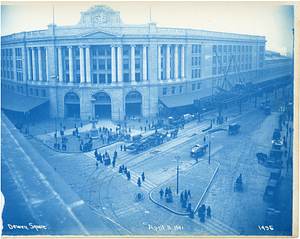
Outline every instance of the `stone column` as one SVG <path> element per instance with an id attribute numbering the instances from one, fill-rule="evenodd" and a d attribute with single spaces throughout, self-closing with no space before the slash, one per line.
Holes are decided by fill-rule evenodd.
<path id="1" fill-rule="evenodd" d="M 23 78 L 23 82 L 27 82 L 28 76 L 27 77 L 26 60 L 26 50 L 25 46 L 22 46 L 22 64 Z"/>
<path id="2" fill-rule="evenodd" d="M 174 78 L 177 79 L 178 79 L 178 45 L 175 45 L 175 49 L 174 60 Z"/>
<path id="3" fill-rule="evenodd" d="M 59 82 L 63 82 L 63 67 L 62 56 L 62 52 L 61 47 L 58 47 L 58 60 L 59 76 Z"/>
<path id="4" fill-rule="evenodd" d="M 79 46 L 80 50 L 80 83 L 84 83 L 85 82 L 85 78 L 84 63 L 84 51 L 83 46 Z"/>
<path id="5" fill-rule="evenodd" d="M 158 80 L 161 80 L 161 49 L 162 45 L 158 45 Z"/>
<path id="6" fill-rule="evenodd" d="M 185 62 L 185 50 L 184 45 L 181 45 L 181 78 L 184 78 L 185 76 L 184 72 L 185 72 L 184 66 Z"/>
<path id="7" fill-rule="evenodd" d="M 86 81 L 87 83 L 91 83 L 91 74 L 90 59 L 90 46 L 86 46 Z"/>
<path id="8" fill-rule="evenodd" d="M 131 77 L 130 81 L 133 82 L 135 82 L 135 45 L 131 45 L 131 56 L 130 61 L 131 65 L 130 69 L 131 73 Z"/>
<path id="9" fill-rule="evenodd" d="M 28 67 L 28 80 L 31 81 L 32 80 L 31 73 L 32 69 L 31 71 L 31 57 L 30 56 L 31 54 L 29 46 L 27 49 L 27 57 L 28 65 L 27 63 Z"/>
<path id="10" fill-rule="evenodd" d="M 48 63 L 49 65 L 48 56 L 48 48 L 46 47 L 44 47 L 45 51 L 45 55 L 46 65 L 46 77 L 45 81 L 48 82 L 49 82 L 49 78 L 48 80 L 49 76 L 49 68 Z"/>
<path id="11" fill-rule="evenodd" d="M 147 79 L 147 45 L 143 45 L 143 80 L 146 81 Z"/>
<path id="12" fill-rule="evenodd" d="M 37 80 L 36 73 L 36 63 L 35 50 L 33 46 L 32 48 L 32 61 L 33 75 L 33 81 L 36 81 Z"/>
<path id="13" fill-rule="evenodd" d="M 116 65 L 115 50 L 115 46 L 113 45 L 111 45 L 111 71 L 112 83 L 115 83 L 116 81 Z"/>
<path id="14" fill-rule="evenodd" d="M 74 74 L 73 69 L 74 71 L 73 66 L 73 55 L 72 46 L 70 46 L 68 47 L 69 51 L 69 75 L 70 83 L 74 83 Z"/>
<path id="15" fill-rule="evenodd" d="M 117 49 L 117 60 L 118 74 L 117 72 L 118 76 L 118 82 L 123 82 L 123 77 L 122 62 L 122 47 L 120 44 Z"/>
<path id="16" fill-rule="evenodd" d="M 170 46 L 172 45 L 167 45 L 166 60 L 166 79 L 169 80 L 170 78 Z"/>
<path id="17" fill-rule="evenodd" d="M 41 50 L 42 51 L 41 47 L 38 47 L 38 57 L 39 73 L 39 81 L 43 81 L 43 76 L 42 61 L 42 54 Z"/>
<path id="18" fill-rule="evenodd" d="M 17 81 L 17 77 L 16 64 L 16 52 L 14 47 L 13 49 L 13 67 L 14 81 Z"/>

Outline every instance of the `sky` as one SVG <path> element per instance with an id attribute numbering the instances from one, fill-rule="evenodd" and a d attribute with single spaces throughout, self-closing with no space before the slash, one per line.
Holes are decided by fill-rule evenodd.
<path id="1" fill-rule="evenodd" d="M 213 31 L 266 36 L 266 49 L 279 52 L 283 55 L 291 56 L 292 52 L 292 30 L 294 27 L 294 6 L 279 2 L 211 2 L 189 1 L 140 1 L 136 2 L 118 1 L 75 1 L 77 2 L 69 1 L 65 2 L 59 1 L 50 2 L 42 1 L 27 2 L 1 1 L 1 36 L 24 31 L 40 30 L 47 29 L 47 25 L 53 22 L 53 5 L 55 24 L 59 26 L 76 25 L 79 21 L 81 16 L 80 12 L 87 11 L 92 5 L 107 5 L 116 11 L 120 11 L 120 16 L 123 22 L 127 24 L 147 24 L 150 20 L 150 7 L 151 9 L 151 20 L 157 23 L 157 27 L 163 27 L 186 28 Z"/>

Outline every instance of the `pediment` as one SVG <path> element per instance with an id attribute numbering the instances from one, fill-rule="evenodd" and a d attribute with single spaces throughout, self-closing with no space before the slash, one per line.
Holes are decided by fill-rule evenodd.
<path id="1" fill-rule="evenodd" d="M 101 30 L 96 30 L 98 31 L 94 31 L 92 32 L 86 33 L 80 36 L 82 37 L 85 38 L 83 37 L 96 38 L 106 38 L 117 37 L 117 34 L 109 32 L 108 32 Z"/>

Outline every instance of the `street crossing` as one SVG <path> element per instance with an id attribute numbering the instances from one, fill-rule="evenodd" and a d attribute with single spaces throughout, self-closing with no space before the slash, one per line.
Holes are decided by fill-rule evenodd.
<path id="1" fill-rule="evenodd" d="M 234 229 L 225 224 L 217 219 L 213 218 L 206 219 L 204 224 L 202 221 L 201 223 L 199 218 L 196 213 L 195 215 L 195 218 L 191 220 L 201 226 L 201 230 L 203 230 L 209 235 L 225 235 L 223 236 L 230 235 L 240 235 L 240 233 Z"/>

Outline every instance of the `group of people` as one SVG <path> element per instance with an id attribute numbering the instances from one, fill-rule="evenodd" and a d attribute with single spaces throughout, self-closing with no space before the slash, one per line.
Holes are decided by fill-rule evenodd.
<path id="1" fill-rule="evenodd" d="M 165 194 L 165 196 L 166 202 L 170 203 L 173 202 L 173 197 L 171 187 L 166 187 L 165 192 L 164 191 L 162 188 L 159 192 L 161 200 Z"/>
<path id="2" fill-rule="evenodd" d="M 207 218 L 211 218 L 211 209 L 209 205 L 207 208 L 207 210 L 205 204 L 202 204 L 200 208 L 198 210 L 198 217 L 200 218 L 200 222 L 203 222 L 204 224 L 205 220 L 205 212 L 207 216 Z"/>
<path id="3" fill-rule="evenodd" d="M 105 152 L 102 156 L 102 154 L 97 152 L 97 149 L 95 149 L 94 155 L 97 160 L 96 165 L 98 169 L 98 162 L 103 163 L 104 163 L 105 166 L 109 166 L 112 163 L 113 167 L 115 167 L 117 156 L 117 151 L 115 150 L 112 162 L 111 161 L 111 159 L 109 154 L 106 150 Z"/>

